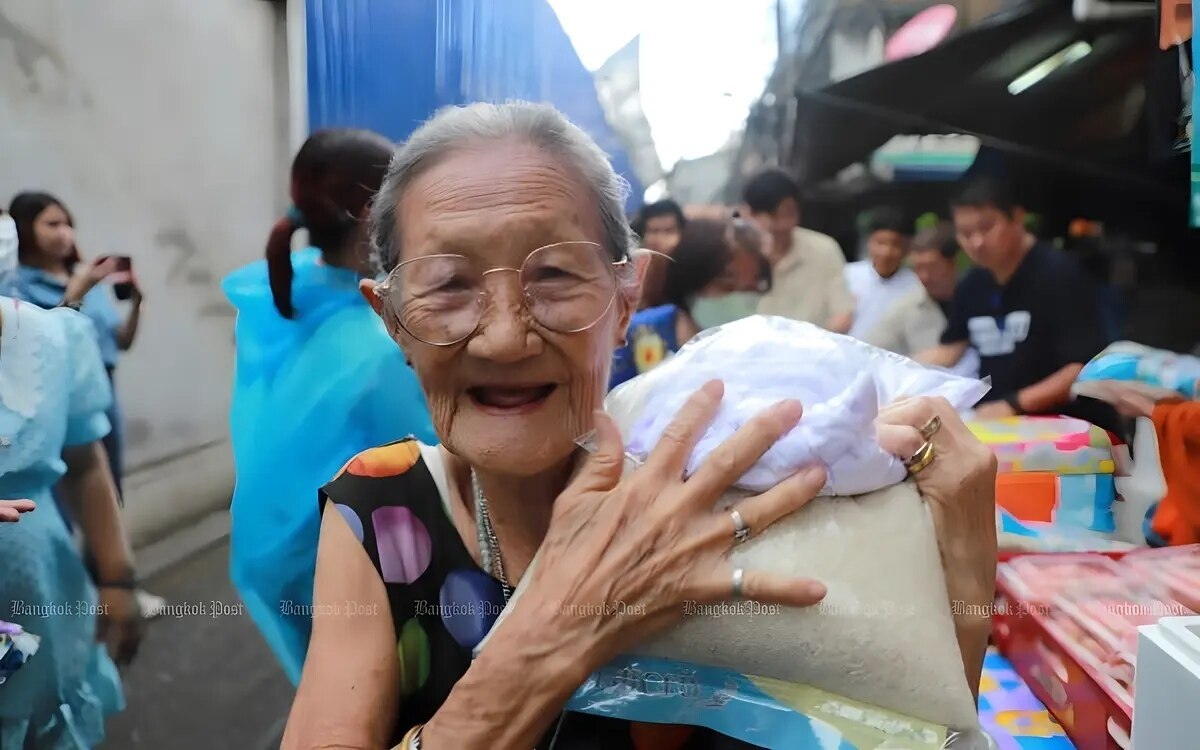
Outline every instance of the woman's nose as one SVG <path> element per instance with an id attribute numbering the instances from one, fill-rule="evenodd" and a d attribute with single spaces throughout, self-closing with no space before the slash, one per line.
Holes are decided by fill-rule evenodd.
<path id="1" fill-rule="evenodd" d="M 533 331 L 533 326 L 519 285 L 514 278 L 498 279 L 491 284 L 477 334 L 471 338 L 468 345 L 475 356 L 499 362 L 516 362 L 536 354 L 541 339 Z"/>

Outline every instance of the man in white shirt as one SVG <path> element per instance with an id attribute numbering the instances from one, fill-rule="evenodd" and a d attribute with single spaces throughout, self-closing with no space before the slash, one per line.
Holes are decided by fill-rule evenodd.
<path id="1" fill-rule="evenodd" d="M 891 307 L 900 300 L 917 292 L 922 288 L 921 282 L 913 271 L 903 265 L 908 249 L 909 231 L 900 212 L 889 207 L 872 212 L 867 225 L 867 259 L 848 264 L 845 268 L 846 282 L 855 299 L 855 317 L 848 334 L 863 340 L 878 326 Z"/>
<path id="2" fill-rule="evenodd" d="M 751 216 L 771 238 L 771 248 L 767 255 L 772 267 L 772 287 L 763 297 L 757 310 L 760 314 L 780 316 L 815 324 L 839 333 L 847 333 L 853 320 L 854 302 L 844 279 L 845 257 L 836 241 L 829 236 L 798 226 L 800 215 L 797 183 L 782 170 L 772 168 L 763 171 L 748 181 L 743 192 L 743 198 Z"/>

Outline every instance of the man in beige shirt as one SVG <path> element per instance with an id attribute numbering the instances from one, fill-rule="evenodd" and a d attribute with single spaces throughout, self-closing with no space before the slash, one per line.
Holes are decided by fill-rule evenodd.
<path id="1" fill-rule="evenodd" d="M 768 169 L 751 178 L 745 186 L 743 197 L 751 216 L 771 237 L 772 288 L 761 300 L 758 310 L 760 314 L 777 315 L 815 324 L 839 333 L 846 333 L 852 324 L 855 304 L 844 277 L 845 258 L 836 241 L 831 237 L 799 226 L 798 184 L 780 169 Z"/>
<path id="2" fill-rule="evenodd" d="M 909 256 L 911 266 L 921 284 L 920 288 L 896 301 L 881 318 L 862 338 L 868 343 L 907 356 L 914 356 L 938 345 L 946 325 L 958 278 L 957 261 L 958 248 L 951 229 L 944 225 L 919 231 L 911 242 Z"/>

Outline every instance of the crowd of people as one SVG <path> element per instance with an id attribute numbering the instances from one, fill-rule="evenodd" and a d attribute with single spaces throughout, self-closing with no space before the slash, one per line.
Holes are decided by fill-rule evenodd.
<path id="1" fill-rule="evenodd" d="M 863 223 L 862 259 L 850 263 L 834 239 L 805 227 L 799 186 L 784 170 L 768 169 L 746 181 L 742 204 L 694 215 L 667 199 L 625 217 L 621 181 L 596 143 L 549 106 L 477 104 L 443 110 L 398 147 L 374 132 L 344 129 L 314 132 L 291 164 L 291 206 L 270 231 L 264 259 L 229 274 L 222 287 L 238 314 L 231 425 L 236 472 L 230 573 L 249 613 L 297 690 L 282 747 L 743 747 L 711 730 L 631 723 L 562 711 L 566 699 L 589 673 L 683 617 L 682 602 L 744 598 L 790 606 L 812 606 L 826 594 L 818 580 L 782 580 L 730 568 L 730 548 L 812 500 L 825 478 L 816 466 L 739 505 L 740 516 L 712 512 L 713 501 L 802 417 L 802 404 L 781 402 L 744 426 L 687 482 L 681 467 L 721 402 L 722 385 L 712 381 L 693 396 L 645 465 L 624 476 L 620 432 L 601 409 L 608 390 L 656 365 L 701 332 L 758 313 L 792 318 L 957 372 L 992 379 L 977 417 L 1072 413 L 1107 427 L 1117 414 L 1105 404 L 1070 397 L 1079 368 L 1109 343 L 1101 291 L 1073 258 L 1026 231 L 1025 210 L 1003 183 L 979 178 L 961 186 L 941 222 L 914 232 L 911 219 L 882 206 Z M 121 521 L 121 413 L 112 388 L 118 358 L 136 339 L 143 294 L 127 257 L 83 258 L 66 205 L 45 193 L 24 193 L 0 220 L 0 522 L 0 554 L 0 618 L 43 636 L 43 649 L 0 689 L 0 746 L 78 750 L 99 744 L 106 715 L 123 708 L 117 665 L 135 654 L 142 622 L 130 550 Z M 949 594 L 986 613 L 995 575 L 994 462 L 945 402 L 918 398 L 881 411 L 880 442 L 902 460 L 930 451 L 912 475 L 933 511 L 945 566 Z M 978 685 L 989 620 L 955 613 L 967 682 Z M 537 552 L 542 558 L 492 647 L 474 654 Z M 623 615 L 600 619 L 565 614 L 616 602 Z M 54 618 L 38 617 L 46 604 L 64 601 L 92 603 Z M 367 616 L 327 615 L 349 601 Z M 589 456 L 576 441 L 590 432 L 598 446 Z M 459 600 L 492 606 L 453 609 Z M 308 246 L 292 248 L 300 229 Z"/>
<path id="2" fill-rule="evenodd" d="M 1071 398 L 1070 387 L 1083 365 L 1111 342 L 1101 283 L 1087 274 L 1076 259 L 1026 231 L 1026 212 L 1003 182 L 979 177 L 962 184 L 948 208 L 949 219 L 917 232 L 913 221 L 886 205 L 868 213 L 862 235 L 863 259 L 849 262 L 835 239 L 802 226 L 799 185 L 782 170 L 768 169 L 747 181 L 741 207 L 729 207 L 727 219 L 688 218 L 682 207 L 668 199 L 646 206 L 633 223 L 645 232 L 645 243 L 662 256 L 651 259 L 640 311 L 634 316 L 629 357 L 638 373 L 652 367 L 698 332 L 753 313 L 776 315 L 810 323 L 960 374 L 991 378 L 992 391 L 975 412 L 980 419 L 1030 414 L 1069 414 L 1117 430 L 1115 410 L 1095 400 Z M 961 253 L 972 265 L 964 274 L 958 268 Z"/>

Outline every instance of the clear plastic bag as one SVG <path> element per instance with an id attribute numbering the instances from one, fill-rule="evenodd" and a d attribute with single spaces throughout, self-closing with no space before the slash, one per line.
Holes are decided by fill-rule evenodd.
<path id="1" fill-rule="evenodd" d="M 718 414 L 692 454 L 686 471 L 693 473 L 716 447 L 756 414 L 782 399 L 800 399 L 806 411 L 798 426 L 776 444 L 736 484 L 750 491 L 766 491 L 804 466 L 820 462 L 829 474 L 822 495 L 859 495 L 901 482 L 907 474 L 901 460 L 883 450 L 876 442 L 874 420 L 881 408 L 903 397 L 944 396 L 957 410 L 969 410 L 989 389 L 988 383 L 925 367 L 909 359 L 809 324 L 778 317 L 753 316 L 704 332 L 681 349 L 671 360 L 611 391 L 605 406 L 621 423 L 633 425 L 624 435 L 631 458 L 644 460 L 682 404 L 704 383 L 715 378 L 725 382 L 725 395 Z"/>

